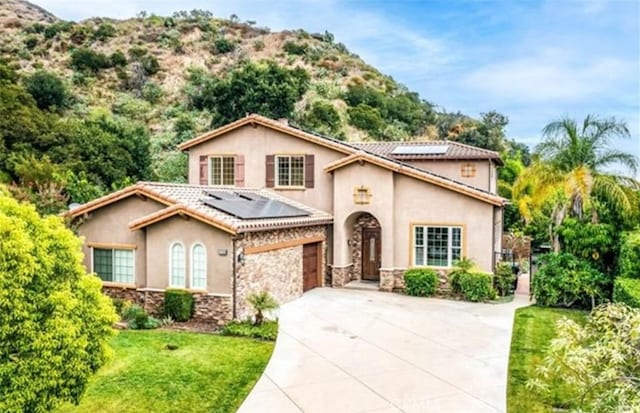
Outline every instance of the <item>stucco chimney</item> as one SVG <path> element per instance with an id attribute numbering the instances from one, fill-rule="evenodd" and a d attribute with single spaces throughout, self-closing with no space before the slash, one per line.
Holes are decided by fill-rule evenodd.
<path id="1" fill-rule="evenodd" d="M 278 122 L 286 126 L 290 125 L 289 124 L 289 122 L 288 118 L 281 118 L 277 119 Z"/>

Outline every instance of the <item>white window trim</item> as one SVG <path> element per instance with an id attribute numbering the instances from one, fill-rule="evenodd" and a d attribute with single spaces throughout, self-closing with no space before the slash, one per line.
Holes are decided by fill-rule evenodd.
<path id="1" fill-rule="evenodd" d="M 90 246 L 90 265 L 91 273 L 95 274 L 100 280 L 104 284 L 135 285 L 136 281 L 136 248 L 114 248 L 116 247 L 108 248 L 110 247 L 98 248 L 99 249 L 110 249 L 112 252 L 112 268 L 116 267 L 114 262 L 115 258 L 115 254 L 113 254 L 113 250 L 121 250 L 132 251 L 133 255 L 133 265 L 132 282 L 128 283 L 117 282 L 113 281 L 103 281 L 95 271 L 94 266 L 94 250 L 98 247 Z M 112 275 L 113 278 L 113 272 Z"/>
<path id="2" fill-rule="evenodd" d="M 191 246 L 190 255 L 190 278 L 189 283 L 191 289 L 203 290 L 207 290 L 208 280 L 208 258 L 206 246 L 201 242 L 196 242 Z M 194 269 L 195 271 L 194 258 L 195 254 L 193 253 L 196 246 L 201 246 L 204 251 L 204 262 L 205 266 L 204 269 L 205 287 L 194 287 Z"/>
<path id="3" fill-rule="evenodd" d="M 187 284 L 187 270 L 186 266 L 187 262 L 186 251 L 182 242 L 172 242 L 169 247 L 169 259 L 168 284 L 170 288 L 179 288 L 186 289 L 187 287 L 186 282 Z M 184 285 L 176 285 L 172 283 L 173 275 L 173 248 L 175 245 L 179 245 L 182 247 L 184 256 L 184 266 L 185 270 L 183 275 L 184 281 Z"/>
<path id="4" fill-rule="evenodd" d="M 236 155 L 226 154 L 215 155 L 208 155 L 208 175 L 207 180 L 209 185 L 213 186 L 214 185 L 213 181 L 213 161 L 212 163 L 213 158 L 220 158 L 221 160 L 220 170 L 221 174 L 221 181 L 224 181 L 223 171 L 224 169 L 224 158 L 233 158 L 233 184 L 228 185 L 220 184 L 214 186 L 216 186 L 234 187 L 236 179 Z"/>
<path id="5" fill-rule="evenodd" d="M 276 188 L 305 188 L 306 176 L 306 158 L 304 154 L 283 154 L 279 155 L 275 154 L 274 157 L 274 184 Z M 280 158 L 289 158 L 289 180 L 291 183 L 291 157 L 302 158 L 302 185 L 284 185 L 280 184 L 279 179 L 279 162 L 278 162 Z"/>
<path id="6" fill-rule="evenodd" d="M 417 224 L 412 226 L 412 253 L 413 257 L 412 262 L 412 266 L 420 266 L 417 264 L 416 243 L 416 228 L 420 227 L 423 228 L 423 238 L 424 242 L 422 246 L 423 252 L 424 264 L 420 267 L 443 268 L 449 268 L 453 267 L 453 233 L 452 229 L 456 228 L 460 229 L 460 257 L 463 257 L 464 245 L 464 228 L 462 225 L 430 224 Z M 448 265 L 444 266 L 430 265 L 428 263 L 428 228 L 448 228 L 447 259 Z"/>

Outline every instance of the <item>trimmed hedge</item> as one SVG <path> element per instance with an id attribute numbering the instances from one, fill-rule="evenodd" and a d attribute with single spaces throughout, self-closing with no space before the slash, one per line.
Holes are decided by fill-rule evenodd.
<path id="1" fill-rule="evenodd" d="M 177 289 L 169 289 L 165 291 L 164 300 L 164 315 L 170 317 L 176 321 L 187 321 L 192 317 L 193 313 L 194 300 L 192 295 L 188 291 Z"/>
<path id="2" fill-rule="evenodd" d="M 465 300 L 474 302 L 485 301 L 495 299 L 496 295 L 495 291 L 493 288 L 493 279 L 492 274 L 476 272 L 471 272 L 467 273 L 461 273 L 458 277 L 458 283 Z"/>
<path id="3" fill-rule="evenodd" d="M 516 280 L 516 275 L 514 274 L 512 264 L 505 262 L 501 262 L 496 265 L 495 274 L 493 280 L 493 285 L 497 293 L 501 296 L 505 296 L 511 293 L 513 289 L 515 280 Z"/>
<path id="4" fill-rule="evenodd" d="M 430 296 L 435 293 L 439 282 L 438 274 L 434 270 L 426 268 L 414 268 L 406 271 L 404 275 L 405 290 L 408 295 L 415 296 Z"/>
<path id="5" fill-rule="evenodd" d="M 613 301 L 626 304 L 632 307 L 640 308 L 640 279 L 626 278 L 619 277 L 614 281 Z"/>
<path id="6" fill-rule="evenodd" d="M 269 320 L 265 321 L 259 325 L 254 325 L 249 319 L 244 321 L 232 321 L 225 325 L 220 332 L 221 335 L 230 336 L 248 337 L 265 340 L 275 341 L 277 337 L 278 327 L 278 322 Z"/>

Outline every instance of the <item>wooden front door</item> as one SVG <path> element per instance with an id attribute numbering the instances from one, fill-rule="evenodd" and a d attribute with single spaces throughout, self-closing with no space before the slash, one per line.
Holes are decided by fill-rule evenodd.
<path id="1" fill-rule="evenodd" d="M 366 280 L 379 281 L 379 270 L 381 262 L 381 230 L 378 228 L 363 228 L 362 239 L 362 279 Z"/>
<path id="2" fill-rule="evenodd" d="M 304 244 L 303 247 L 303 292 L 307 291 L 316 287 L 319 285 L 319 249 L 320 243 Z"/>

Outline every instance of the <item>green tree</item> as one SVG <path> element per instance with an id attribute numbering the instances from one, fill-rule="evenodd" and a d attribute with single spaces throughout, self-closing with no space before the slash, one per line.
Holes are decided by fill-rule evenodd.
<path id="1" fill-rule="evenodd" d="M 588 115 L 580 126 L 574 120 L 565 118 L 551 123 L 543 129 L 544 139 L 536 148 L 537 160 L 521 174 L 513 188 L 514 197 L 524 218 L 530 221 L 535 211 L 547 207 L 551 209 L 549 235 L 555 251 L 560 251 L 560 241 L 556 230 L 568 215 L 582 219 L 586 212 L 590 213 L 592 222 L 598 222 L 597 208 L 592 207 L 596 199 L 605 202 L 625 214 L 632 214 L 637 207 L 637 198 L 632 191 L 640 189 L 640 183 L 631 177 L 607 173 L 604 168 L 616 163 L 627 167 L 635 175 L 639 162 L 636 157 L 613 148 L 610 141 L 614 137 L 629 138 L 629 132 L 625 124 L 614 119 L 603 119 Z"/>
<path id="2" fill-rule="evenodd" d="M 537 370 L 537 376 L 528 383 L 529 387 L 544 394 L 552 393 L 554 389 L 548 383 L 561 382 L 566 385 L 569 397 L 566 401 L 575 407 L 574 411 L 585 412 L 637 412 L 640 403 L 640 311 L 621 304 L 608 304 L 595 309 L 584 326 L 565 318 L 559 321 L 557 327 L 557 336 L 551 342 L 542 364 Z"/>
<path id="3" fill-rule="evenodd" d="M 290 69 L 283 67 L 272 61 L 265 63 L 256 63 L 248 62 L 230 72 L 224 78 L 211 78 L 200 72 L 193 72 L 190 79 L 190 95 L 193 106 L 200 110 L 205 109 L 211 110 L 213 114 L 212 126 L 219 126 L 236 120 L 244 116 L 248 113 L 256 113 L 273 118 L 292 118 L 295 103 L 301 98 L 308 88 L 309 75 L 303 68 Z"/>
<path id="4" fill-rule="evenodd" d="M 32 95 L 40 109 L 46 110 L 63 108 L 67 106 L 70 95 L 63 81 L 53 73 L 40 70 L 25 79 L 24 83 L 27 91 Z"/>
<path id="5" fill-rule="evenodd" d="M 301 126 L 315 132 L 329 135 L 329 136 L 342 138 L 345 137 L 341 133 L 341 120 L 338 112 L 330 102 L 316 101 L 311 104 L 307 104 L 306 109 L 299 121 L 300 121 Z"/>
<path id="6" fill-rule="evenodd" d="M 10 197 L 0 187 L 0 344 L 0 412 L 49 412 L 64 401 L 78 402 L 86 387 L 89 377 L 104 364 L 109 353 L 108 341 L 113 333 L 111 325 L 118 319 L 109 299 L 101 294 L 101 284 L 98 278 L 87 274 L 82 263 L 81 243 L 58 217 L 41 218 L 32 206 L 21 204 Z"/>

